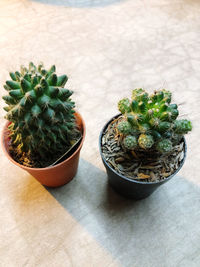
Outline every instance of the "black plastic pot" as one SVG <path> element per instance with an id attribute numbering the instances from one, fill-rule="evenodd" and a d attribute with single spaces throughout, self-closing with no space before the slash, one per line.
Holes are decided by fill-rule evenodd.
<path id="1" fill-rule="evenodd" d="M 102 136 L 105 132 L 109 124 L 115 119 L 121 115 L 122 114 L 117 114 L 119 115 L 114 116 L 111 120 L 107 122 L 100 134 L 99 141 L 99 147 L 102 160 L 107 172 L 109 182 L 112 187 L 120 194 L 128 198 L 136 199 L 137 200 L 145 198 L 152 194 L 159 186 L 165 183 L 171 179 L 174 175 L 176 175 L 183 165 L 186 157 L 186 153 L 187 149 L 185 138 L 183 138 L 184 144 L 184 157 L 180 164 L 179 168 L 170 176 L 163 180 L 156 182 L 142 182 L 135 180 L 133 180 L 122 175 L 115 171 L 106 161 L 102 153 Z"/>

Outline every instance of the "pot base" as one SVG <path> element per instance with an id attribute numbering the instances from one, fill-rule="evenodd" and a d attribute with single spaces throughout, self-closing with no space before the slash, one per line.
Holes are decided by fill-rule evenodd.
<path id="1" fill-rule="evenodd" d="M 138 192 L 138 194 L 134 194 L 131 192 L 127 192 L 125 189 L 125 191 L 121 189 L 119 189 L 115 187 L 109 182 L 109 184 L 115 192 L 123 197 L 126 197 L 124 198 L 135 200 L 135 201 L 144 199 L 150 196 L 153 192 L 152 192 L 148 194 L 144 194 L 142 193 L 141 195 L 141 192 Z M 156 190 L 155 188 L 154 192 Z"/>

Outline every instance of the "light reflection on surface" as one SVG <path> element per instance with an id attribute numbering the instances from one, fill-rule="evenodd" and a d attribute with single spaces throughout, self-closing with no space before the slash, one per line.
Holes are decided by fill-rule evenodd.
<path id="1" fill-rule="evenodd" d="M 34 1 L 39 2 L 45 4 L 57 5 L 73 7 L 94 7 L 110 5 L 119 2 L 124 1 L 126 0 L 55 0 L 57 1 L 51 0 L 31 0 Z"/>

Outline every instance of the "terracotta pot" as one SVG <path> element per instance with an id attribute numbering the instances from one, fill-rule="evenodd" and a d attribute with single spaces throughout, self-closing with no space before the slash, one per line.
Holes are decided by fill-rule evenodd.
<path id="1" fill-rule="evenodd" d="M 2 137 L 2 146 L 6 155 L 12 163 L 25 170 L 31 174 L 33 176 L 42 184 L 49 187 L 56 187 L 61 186 L 69 182 L 73 179 L 76 174 L 78 166 L 80 150 L 81 150 L 85 136 L 86 129 L 85 128 L 85 124 L 81 116 L 77 111 L 75 114 L 77 123 L 80 128 L 82 129 L 83 135 L 81 142 L 77 149 L 70 157 L 66 159 L 54 166 L 42 168 L 32 168 L 24 166 L 16 162 L 11 156 L 9 152 L 9 142 L 10 142 L 8 134 L 9 134 L 8 127 L 8 126 L 10 122 L 7 122 L 3 130 Z"/>
<path id="2" fill-rule="evenodd" d="M 183 165 L 186 157 L 187 148 L 185 139 L 183 136 L 184 148 L 184 157 L 180 163 L 180 164 L 177 170 L 167 178 L 160 181 L 154 182 L 144 182 L 136 180 L 131 179 L 119 173 L 110 166 L 107 162 L 102 152 L 102 137 L 107 128 L 112 121 L 120 116 L 122 114 L 119 114 L 110 119 L 103 128 L 100 134 L 99 141 L 99 147 L 102 160 L 107 172 L 109 184 L 113 187 L 112 188 L 120 194 L 128 198 L 133 198 L 131 199 L 139 200 L 147 197 L 151 195 L 158 187 L 167 182 L 174 176 L 176 175 Z"/>

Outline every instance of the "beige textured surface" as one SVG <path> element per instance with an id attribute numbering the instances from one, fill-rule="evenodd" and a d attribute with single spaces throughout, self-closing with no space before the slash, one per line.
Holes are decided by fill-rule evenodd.
<path id="1" fill-rule="evenodd" d="M 42 61 L 48 66 L 55 63 L 59 73 L 66 73 L 70 76 L 69 87 L 75 91 L 74 98 L 78 109 L 86 120 L 87 136 L 82 150 L 78 174 L 71 183 L 61 188 L 48 190 L 42 186 L 31 176 L 12 165 L 0 150 L 0 266 L 76 266 L 101 266 L 172 267 L 176 266 L 187 267 L 200 267 L 200 185 L 199 126 L 200 104 L 200 2 L 196 0 L 80 0 L 0 0 L 0 7 L 0 96 L 4 94 L 2 84 L 8 77 L 8 71 L 17 69 L 20 64 L 27 64 L 31 59 L 36 63 Z M 193 133 L 187 136 L 188 152 L 186 163 L 178 175 L 147 199 L 137 202 L 124 199 L 114 193 L 107 184 L 107 178 L 98 151 L 98 138 L 100 130 L 108 119 L 117 113 L 116 103 L 122 97 L 130 94 L 130 88 L 143 87 L 152 90 L 163 87 L 173 91 L 175 100 L 179 103 L 186 102 L 181 108 L 182 114 L 189 114 L 194 126 Z M 4 105 L 1 100 L 0 123 L 1 129 L 5 122 L 2 109 Z"/>

